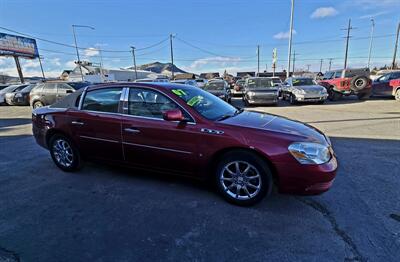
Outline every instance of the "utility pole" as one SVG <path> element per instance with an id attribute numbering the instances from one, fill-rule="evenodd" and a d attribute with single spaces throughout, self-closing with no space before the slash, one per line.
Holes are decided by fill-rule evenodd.
<path id="1" fill-rule="evenodd" d="M 259 76 L 260 68 L 260 47 L 261 46 L 257 45 L 257 76 Z"/>
<path id="2" fill-rule="evenodd" d="M 135 53 L 135 47 L 133 46 L 131 46 L 133 59 L 134 65 L 135 76 L 135 80 L 136 80 L 138 79 L 137 72 L 136 60 Z"/>
<path id="3" fill-rule="evenodd" d="M 392 68 L 393 70 L 396 66 L 396 60 L 397 50 L 399 37 L 400 29 L 400 21 L 397 28 L 397 31 L 395 45 L 393 59 L 392 64 Z"/>
<path id="4" fill-rule="evenodd" d="M 331 69 L 332 62 L 333 58 L 330 58 L 329 61 L 329 67 L 328 71 L 332 70 Z"/>
<path id="5" fill-rule="evenodd" d="M 82 81 L 84 81 L 83 73 L 82 71 L 80 58 L 78 49 L 76 35 L 75 28 L 79 27 L 84 28 L 91 28 L 89 29 L 94 30 L 94 28 L 90 26 L 82 25 L 72 25 L 74 39 L 76 51 L 77 54 L 78 64 L 80 71 Z"/>
<path id="6" fill-rule="evenodd" d="M 295 70 L 295 67 L 296 53 L 294 49 L 293 56 L 293 67 L 292 71 L 294 74 Z"/>
<path id="7" fill-rule="evenodd" d="M 19 58 L 18 56 L 13 56 L 17 69 L 20 80 L 20 81 L 23 85 L 24 81 L 25 83 L 24 79 L 20 63 Z"/>
<path id="8" fill-rule="evenodd" d="M 43 79 L 44 82 L 45 80 L 45 76 L 42 64 L 40 55 L 39 54 L 38 58 L 41 70 Z"/>
<path id="9" fill-rule="evenodd" d="M 347 64 L 348 54 L 348 50 L 350 34 L 350 30 L 354 28 L 351 27 L 351 19 L 350 20 L 349 18 L 348 25 L 347 29 L 344 30 L 347 30 L 346 43 L 345 56 L 344 65 L 344 69 L 347 69 Z"/>
<path id="10" fill-rule="evenodd" d="M 370 68 L 371 55 L 372 51 L 373 38 L 375 23 L 373 18 L 371 18 L 371 31 L 370 38 L 369 51 L 368 60 L 367 67 Z"/>
<path id="11" fill-rule="evenodd" d="M 322 72 L 322 69 L 323 59 L 320 59 L 320 65 L 319 72 Z"/>
<path id="12" fill-rule="evenodd" d="M 291 8 L 290 25 L 289 38 L 288 55 L 288 62 L 287 73 L 286 73 L 288 78 L 290 75 L 290 71 L 291 57 L 292 41 L 293 27 L 294 9 L 294 0 L 291 0 Z"/>
<path id="13" fill-rule="evenodd" d="M 268 72 L 268 66 L 269 65 L 265 64 L 265 71 Z"/>
<path id="14" fill-rule="evenodd" d="M 307 67 L 307 72 L 310 72 L 310 66 L 312 65 L 308 64 L 306 65 Z"/>
<path id="15" fill-rule="evenodd" d="M 172 66 L 171 69 L 172 77 L 172 81 L 174 78 L 174 64 L 173 49 L 173 42 L 172 40 L 174 36 L 172 35 L 174 34 L 170 34 L 170 46 L 171 62 Z"/>

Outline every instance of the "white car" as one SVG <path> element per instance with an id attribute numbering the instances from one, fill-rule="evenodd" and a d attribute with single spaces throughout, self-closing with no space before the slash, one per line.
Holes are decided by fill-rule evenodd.
<path id="1" fill-rule="evenodd" d="M 0 105 L 5 104 L 6 104 L 5 96 L 7 93 L 11 93 L 16 92 L 21 90 L 30 84 L 28 83 L 26 84 L 21 84 L 11 85 L 1 90 L 0 91 Z"/>

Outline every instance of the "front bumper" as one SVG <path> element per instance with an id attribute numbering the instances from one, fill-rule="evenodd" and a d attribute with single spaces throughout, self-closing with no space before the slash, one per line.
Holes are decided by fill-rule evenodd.
<path id="1" fill-rule="evenodd" d="M 313 195 L 320 194 L 327 191 L 332 185 L 335 178 L 338 165 L 336 157 L 334 155 L 329 162 L 319 165 L 303 165 L 297 162 L 291 163 L 283 162 L 285 163 L 275 163 L 275 167 L 278 174 L 278 188 L 281 193 L 286 193 L 304 195 Z"/>
<path id="2" fill-rule="evenodd" d="M 269 94 L 255 95 L 249 96 L 247 93 L 246 98 L 249 104 L 274 104 L 278 103 L 278 98 L 277 94 Z"/>
<path id="3" fill-rule="evenodd" d="M 317 96 L 307 95 L 295 95 L 295 97 L 296 101 L 301 102 L 315 102 L 324 101 L 328 98 L 328 94 L 324 95 Z"/>

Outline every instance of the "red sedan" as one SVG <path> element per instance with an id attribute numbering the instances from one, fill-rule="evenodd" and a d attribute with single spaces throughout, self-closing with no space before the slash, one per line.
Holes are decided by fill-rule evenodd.
<path id="1" fill-rule="evenodd" d="M 234 107 L 211 94 L 195 87 L 165 83 L 115 83 L 91 86 L 76 92 L 51 106 L 35 109 L 32 116 L 34 136 L 38 144 L 49 150 L 52 158 L 57 166 L 64 171 L 77 171 L 85 160 L 98 160 L 161 172 L 192 177 L 200 179 L 209 179 L 226 200 L 239 205 L 252 205 L 271 193 L 272 187 L 275 183 L 280 192 L 302 194 L 317 194 L 327 191 L 333 183 L 337 166 L 337 162 L 329 139 L 320 131 L 306 124 L 269 114 L 242 110 Z"/>

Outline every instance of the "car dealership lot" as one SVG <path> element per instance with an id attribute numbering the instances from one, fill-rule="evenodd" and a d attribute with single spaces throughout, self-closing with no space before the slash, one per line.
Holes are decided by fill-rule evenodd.
<path id="1" fill-rule="evenodd" d="M 265 111 L 306 122 L 319 128 L 331 137 L 340 165 L 337 178 L 331 190 L 321 196 L 305 197 L 275 194 L 252 208 L 242 208 L 226 203 L 202 183 L 156 174 L 95 164 L 87 164 L 81 172 L 70 174 L 61 172 L 53 163 L 48 152 L 38 146 L 31 135 L 30 117 L 31 109 L 27 107 L 0 107 L 0 260 L 45 261 L 74 261 L 195 260 L 203 261 L 246 260 L 263 260 L 304 261 L 325 259 L 333 261 L 354 260 L 375 260 L 396 261 L 400 255 L 400 114 L 400 103 L 390 99 L 374 99 L 362 102 L 350 97 L 340 101 L 323 105 L 310 104 L 293 106 L 281 101 L 279 107 L 253 107 L 249 110 Z M 241 99 L 234 98 L 233 105 L 242 106 Z"/>

